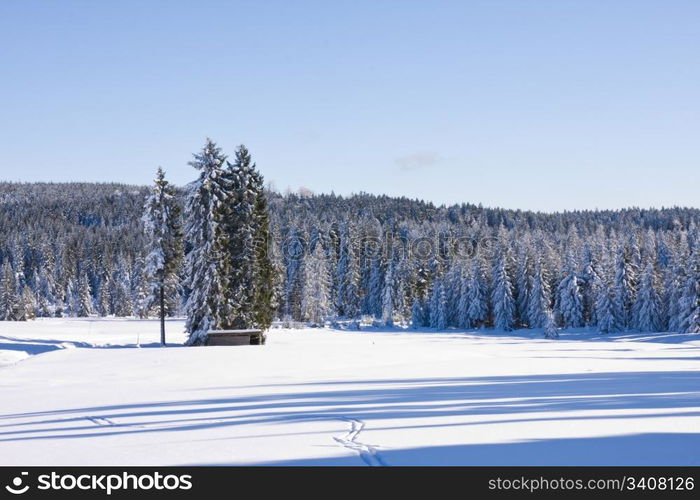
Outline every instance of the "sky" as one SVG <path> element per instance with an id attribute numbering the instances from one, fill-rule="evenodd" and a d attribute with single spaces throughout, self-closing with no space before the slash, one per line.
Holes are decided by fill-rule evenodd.
<path id="1" fill-rule="evenodd" d="M 429 200 L 439 204 L 466 203 L 544 211 L 625 207 L 700 206 L 700 2 L 693 0 L 511 0 L 193 1 L 71 1 L 3 0 L 0 4 L 0 179 L 15 181 L 96 181 L 147 184 L 161 165 L 172 182 L 182 185 L 196 178 L 196 171 L 186 164 L 209 136 L 232 156 L 237 144 L 245 143 L 267 181 L 281 191 L 303 187 L 319 193 L 347 194 L 365 192 Z"/>

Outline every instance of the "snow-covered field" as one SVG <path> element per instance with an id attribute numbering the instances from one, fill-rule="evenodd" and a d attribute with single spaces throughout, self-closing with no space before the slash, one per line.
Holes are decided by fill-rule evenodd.
<path id="1" fill-rule="evenodd" d="M 403 465 L 449 464 L 484 465 L 700 465 L 700 339 L 699 335 L 635 334 L 603 336 L 583 331 L 565 333 L 560 341 L 544 341 L 538 332 L 448 332 L 300 330 L 271 330 L 266 346 L 184 348 L 180 346 L 159 349 L 157 321 L 44 319 L 25 323 L 0 322 L 0 465 L 184 464 Z M 183 342 L 182 322 L 170 321 L 168 337 L 174 344 Z"/>

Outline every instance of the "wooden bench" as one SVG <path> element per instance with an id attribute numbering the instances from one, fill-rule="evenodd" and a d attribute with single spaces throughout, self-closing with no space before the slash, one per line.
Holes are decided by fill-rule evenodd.
<path id="1" fill-rule="evenodd" d="M 255 345 L 260 345 L 265 343 L 265 336 L 262 330 L 254 329 L 248 329 L 244 330 L 212 330 L 207 333 L 207 339 L 204 345 L 215 346 Z"/>

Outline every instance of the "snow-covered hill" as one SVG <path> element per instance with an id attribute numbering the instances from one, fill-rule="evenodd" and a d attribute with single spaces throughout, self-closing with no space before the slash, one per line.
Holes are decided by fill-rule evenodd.
<path id="1" fill-rule="evenodd" d="M 292 464 L 403 465 L 407 464 L 618 465 L 700 465 L 700 339 L 698 335 L 630 334 L 603 336 L 583 331 L 565 333 L 559 341 L 544 341 L 539 331 L 485 332 L 342 331 L 321 329 L 271 330 L 266 346 L 182 348 L 182 322 L 169 321 L 169 336 L 175 346 L 159 349 L 157 321 L 44 319 L 25 323 L 1 323 L 0 336 L 0 436 L 0 464 Z"/>

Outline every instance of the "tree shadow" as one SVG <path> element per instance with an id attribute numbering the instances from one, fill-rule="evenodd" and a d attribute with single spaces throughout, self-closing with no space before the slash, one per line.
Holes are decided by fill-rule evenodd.
<path id="1" fill-rule="evenodd" d="M 575 374 L 339 381 L 254 386 L 263 393 L 254 395 L 97 406 L 0 415 L 0 441 L 58 440 L 119 435 L 182 432 L 238 426 L 326 420 L 354 419 L 364 421 L 369 429 L 435 429 L 446 426 L 471 426 L 484 424 L 545 421 L 558 422 L 662 417 L 696 417 L 700 415 L 700 371 L 673 371 L 669 372 L 579 373 Z M 451 457 L 446 463 L 458 465 L 460 456 L 497 457 L 499 453 L 510 453 L 510 448 L 495 444 L 451 447 L 435 451 Z M 657 452 L 647 446 L 666 446 L 660 440 L 644 440 L 639 445 L 652 455 Z M 540 445 L 532 444 L 524 448 L 515 447 L 514 458 L 523 449 L 523 460 Z M 465 417 L 462 421 L 448 424 L 435 422 L 435 417 Z M 697 442 L 698 435 L 690 434 L 685 446 L 679 443 L 688 457 L 688 446 Z M 581 413 L 591 410 L 626 410 L 597 415 Z M 417 451 L 406 459 L 417 460 L 423 451 Z M 544 456 L 555 456 L 545 450 L 541 450 Z M 232 393 L 241 387 L 230 387 Z"/>
<path id="2" fill-rule="evenodd" d="M 569 341 L 576 341 L 587 340 L 599 342 L 638 342 L 676 344 L 694 341 L 700 341 L 700 334 L 681 334 L 673 332 L 643 332 L 631 331 L 607 333 L 601 333 L 594 329 L 588 328 L 568 328 L 559 330 L 559 339 L 553 340 L 544 338 L 543 329 L 522 328 L 509 331 L 496 330 L 492 328 L 480 329 L 464 329 L 451 327 L 441 330 L 424 327 L 417 328 L 376 325 L 364 325 L 358 330 L 353 329 L 346 326 L 336 326 L 330 325 L 327 330 L 350 333 L 381 334 L 419 334 L 438 337 L 474 339 L 479 338 L 491 341 L 497 339 L 501 341 L 540 340 L 544 342 L 549 342 L 563 344 Z"/>
<path id="3" fill-rule="evenodd" d="M 115 344 L 110 344 L 96 345 L 88 342 L 78 341 L 23 338 L 0 336 L 0 350 L 15 351 L 25 352 L 30 355 L 36 355 L 48 352 L 70 348 L 95 349 L 121 349 L 162 347 L 159 342 Z M 166 347 L 183 347 L 182 344 L 172 343 Z"/>
<path id="4" fill-rule="evenodd" d="M 67 347 L 87 347 L 89 344 L 81 342 L 61 341 L 37 339 L 19 338 L 0 336 L 0 350 L 17 351 L 25 352 L 30 355 L 35 355 L 57 350 L 63 349 Z"/>
<path id="5" fill-rule="evenodd" d="M 697 450 L 700 446 L 700 434 L 684 433 L 643 433 L 617 436 L 549 439 L 502 443 L 439 446 L 401 449 L 378 449 L 386 465 L 403 466 L 609 466 L 700 466 L 700 453 L 689 454 L 687 450 Z M 357 463 L 355 456 L 292 460 L 265 463 L 260 465 L 299 466 L 351 466 Z"/>

